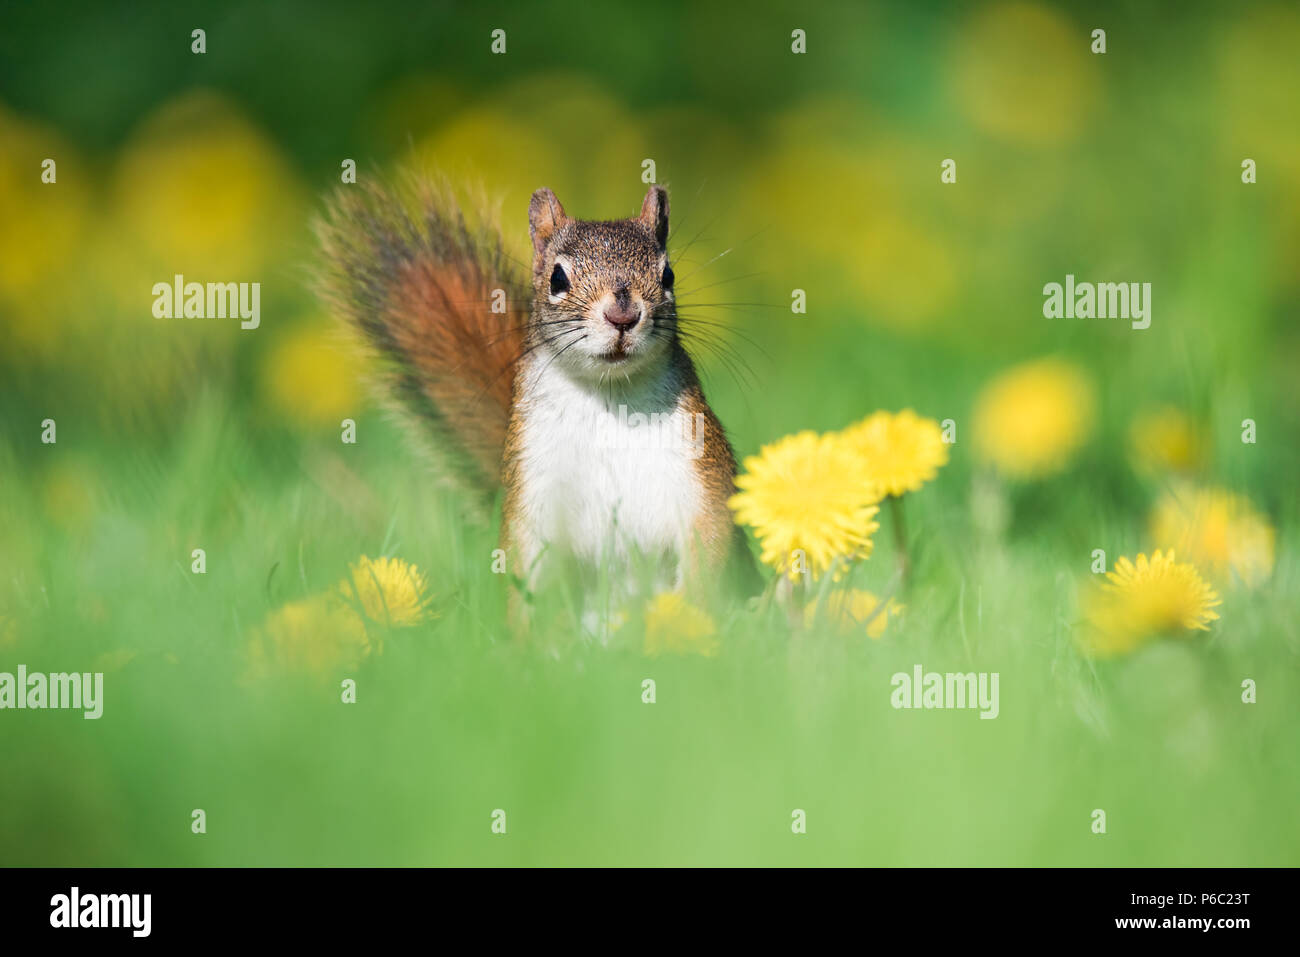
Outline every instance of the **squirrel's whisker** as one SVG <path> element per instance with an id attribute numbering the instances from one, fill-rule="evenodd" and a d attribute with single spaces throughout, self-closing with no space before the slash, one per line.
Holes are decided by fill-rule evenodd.
<path id="1" fill-rule="evenodd" d="M 569 217 L 551 190 L 536 190 L 528 207 L 529 262 L 511 256 L 489 210 L 461 205 L 454 186 L 413 176 L 395 189 L 374 181 L 338 193 L 317 226 L 323 254 L 322 288 L 330 302 L 388 365 L 392 395 L 422 419 L 436 455 L 435 466 L 490 507 L 502 492 L 502 541 L 516 579 L 531 593 L 539 562 L 591 558 L 619 538 L 631 550 L 650 549 L 670 557 L 678 581 L 715 582 L 725 568 L 753 578 L 753 561 L 727 505 L 737 471 L 733 451 L 709 406 L 690 352 L 700 352 L 728 372 L 743 392 L 758 378 L 731 339 L 757 346 L 742 329 L 697 315 L 707 309 L 777 308 L 768 304 L 711 301 L 678 311 L 672 262 L 687 263 L 688 279 L 737 250 L 734 245 L 697 264 L 692 250 L 710 233 L 716 218 L 683 244 L 668 257 L 669 200 L 662 186 L 650 186 L 635 217 L 590 222 Z M 676 409 L 702 419 L 703 455 L 675 444 L 641 442 L 641 416 Z M 630 414 L 609 424 L 606 413 L 615 401 L 626 401 Z M 596 441 L 599 428 L 617 429 L 613 442 Z M 742 276 L 702 285 L 684 295 L 747 278 Z"/>

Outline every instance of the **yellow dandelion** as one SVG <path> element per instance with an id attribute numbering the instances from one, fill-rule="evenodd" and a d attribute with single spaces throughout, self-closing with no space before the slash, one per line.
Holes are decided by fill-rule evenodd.
<path id="1" fill-rule="evenodd" d="M 864 476 L 861 458 L 839 436 L 803 431 L 763 447 L 758 455 L 744 459 L 745 472 L 737 478 L 738 492 L 728 501 L 739 523 L 753 527 L 760 542 L 762 562 L 793 579 L 823 574 L 836 560 L 870 556 L 873 534 L 879 526 L 875 520 L 881 495 L 878 487 Z"/>
<path id="2" fill-rule="evenodd" d="M 847 445 L 862 456 L 867 477 L 878 485 L 883 494 L 897 496 L 918 489 L 937 474 L 937 469 L 947 463 L 949 454 L 939 423 L 919 416 L 910 408 L 897 413 L 879 411 L 840 433 Z"/>
<path id="3" fill-rule="evenodd" d="M 1272 573 L 1275 561 L 1276 532 L 1265 517 L 1257 511 L 1245 497 L 1222 489 L 1193 489 L 1183 486 L 1164 494 L 1154 506 L 1150 521 L 1152 539 L 1160 546 L 1175 549 L 1208 570 L 1212 577 L 1222 582 L 1235 578 L 1250 587 L 1255 587 L 1267 580 Z"/>
<path id="4" fill-rule="evenodd" d="M 716 656 L 718 649 L 717 630 L 713 619 L 704 611 L 692 605 L 679 592 L 665 592 L 658 595 L 647 604 L 645 615 L 645 653 L 652 656 L 667 652 L 677 654 L 698 654 L 708 657 Z"/>
<path id="5" fill-rule="evenodd" d="M 414 565 L 397 558 L 370 559 L 363 555 L 357 564 L 352 565 L 350 578 L 339 583 L 339 591 L 346 600 L 361 609 L 367 618 L 378 623 L 396 626 L 409 626 L 417 624 L 429 617 L 430 598 L 426 596 L 427 584 L 425 577 Z"/>
<path id="6" fill-rule="evenodd" d="M 985 387 L 976 400 L 973 416 L 974 445 L 977 455 L 1009 477 L 1027 479 L 1042 478 L 1062 471 L 1090 435 L 1094 417 L 1094 390 L 1089 380 L 1079 368 L 1062 360 L 1049 358 L 1021 364 L 1005 372 Z"/>
<path id="7" fill-rule="evenodd" d="M 838 634 L 849 636 L 861 634 L 865 622 L 867 635 L 873 639 L 880 639 L 886 629 L 891 616 L 896 618 L 902 614 L 905 607 L 891 598 L 879 612 L 880 599 L 870 591 L 859 589 L 837 590 L 830 592 L 825 598 L 809 604 L 805 610 L 805 627 L 811 629 L 818 624 L 827 624 Z"/>
<path id="8" fill-rule="evenodd" d="M 1170 406 L 1145 410 L 1135 417 L 1129 428 L 1129 442 L 1132 459 L 1141 471 L 1154 472 L 1170 470 L 1185 471 L 1194 469 L 1203 463 L 1205 455 L 1205 440 L 1196 423 L 1185 412 Z"/>
<path id="9" fill-rule="evenodd" d="M 289 602 L 272 612 L 254 634 L 248 648 L 249 676 L 256 678 L 282 671 L 298 671 L 321 677 L 338 671 L 354 668 L 371 653 L 372 649 L 363 621 L 356 612 L 332 593 L 325 593 L 305 599 Z"/>
<path id="10" fill-rule="evenodd" d="M 1149 638 L 1166 633 L 1184 634 L 1208 629 L 1209 622 L 1220 618 L 1214 610 L 1222 600 L 1191 563 L 1177 563 L 1174 551 L 1163 552 L 1157 549 L 1150 557 L 1139 553 L 1135 562 L 1121 556 L 1105 582 L 1089 596 L 1086 612 L 1089 626 L 1081 636 L 1084 650 L 1096 657 L 1109 657 L 1131 651 Z"/>

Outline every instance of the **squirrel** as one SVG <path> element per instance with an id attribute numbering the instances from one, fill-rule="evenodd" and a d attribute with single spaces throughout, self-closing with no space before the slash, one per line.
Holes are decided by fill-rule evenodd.
<path id="1" fill-rule="evenodd" d="M 651 185 L 636 217 L 609 222 L 572 219 L 549 188 L 533 192 L 527 214 L 532 247 L 531 284 L 508 254 L 500 231 L 480 209 L 461 210 L 447 185 L 412 179 L 404 191 L 376 185 L 342 188 L 317 226 L 325 265 L 320 275 L 324 298 L 388 368 L 387 395 L 422 421 L 443 475 L 488 504 L 504 490 L 501 541 L 516 579 L 531 591 L 546 583 L 550 570 L 566 562 L 628 578 L 636 556 L 649 558 L 656 568 L 656 587 L 690 590 L 728 578 L 751 590 L 757 574 L 743 532 L 733 523 L 727 502 L 735 490 L 736 460 L 723 428 L 708 404 L 695 369 L 678 333 L 674 274 L 668 252 L 669 200 L 665 188 Z"/>

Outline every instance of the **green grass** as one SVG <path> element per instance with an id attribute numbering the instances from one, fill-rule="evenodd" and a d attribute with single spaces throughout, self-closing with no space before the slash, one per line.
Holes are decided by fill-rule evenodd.
<path id="1" fill-rule="evenodd" d="M 510 55 L 491 56 L 482 18 L 427 2 L 331 12 L 300 1 L 268 17 L 252 2 L 212 16 L 208 55 L 189 54 L 190 13 L 183 5 L 141 20 L 78 3 L 62 18 L 15 9 L 13 57 L 0 57 L 0 671 L 106 670 L 105 715 L 0 710 L 0 864 L 724 863 L 1205 865 L 1300 864 L 1300 533 L 1297 274 L 1300 258 L 1299 19 L 1279 4 L 1191 5 L 1175 22 L 1149 4 L 1097 13 L 1094 4 L 808 5 L 792 25 L 786 7 L 660 4 L 650 19 L 626 5 L 586 5 L 555 44 L 556 11 L 541 3 L 505 4 Z M 672 191 L 671 249 L 683 306 L 742 356 L 749 373 L 704 351 L 707 395 L 743 456 L 796 429 L 838 429 L 875 410 L 908 408 L 959 425 L 951 462 L 905 506 L 915 575 L 905 614 L 877 641 L 789 631 L 779 614 L 723 607 L 718 658 L 645 658 L 636 617 L 606 646 L 585 642 L 553 594 L 528 644 L 507 638 L 504 577 L 490 574 L 497 529 L 470 523 L 376 408 L 358 406 L 359 444 L 302 420 L 348 388 L 337 367 L 281 357 L 323 317 L 306 281 L 316 256 L 308 222 L 349 157 L 362 183 L 420 158 L 499 199 L 511 254 L 528 257 L 527 197 L 545 184 L 579 217 L 631 215 L 644 193 L 643 159 Z M 1125 434 L 1136 413 L 1170 402 L 1205 428 L 1212 452 L 1200 480 L 1246 495 L 1278 528 L 1277 568 L 1259 590 L 1228 589 L 1210 632 L 1093 665 L 1075 649 L 1079 596 L 1097 547 L 1114 559 L 1152 549 L 1146 521 L 1161 484 L 1133 472 Z M 1078 363 L 1097 385 L 1097 431 L 1063 476 L 1009 490 L 1010 523 L 995 535 L 972 519 L 972 407 L 980 387 L 1009 365 L 1050 354 Z M 247 645 L 272 612 L 335 585 L 361 554 L 401 556 L 428 575 L 439 617 L 383 636 L 383 649 L 354 670 L 248 680 Z M 264 282 L 262 326 L 152 317 L 150 287 L 179 272 L 195 280 Z M 892 709 L 890 677 L 919 663 L 928 671 L 999 672 L 1001 715 Z M 1043 318 L 1042 286 L 1064 279 L 1153 283 L 1152 325 Z M 886 591 L 895 565 L 888 515 L 857 584 Z M 1105 56 L 1085 52 L 1099 19 L 1110 34 Z M 794 27 L 808 30 L 808 55 L 788 52 Z M 58 185 L 38 180 L 44 158 L 58 157 Z M 58 420 L 58 444 L 39 444 L 44 418 Z M 339 701 L 344 676 L 358 680 L 357 704 Z M 939 182 L 940 162 L 957 160 L 957 184 Z M 1258 161 L 1258 183 L 1240 181 L 1242 158 Z M 790 833 L 794 808 L 808 812 L 808 834 Z M 207 834 L 190 833 L 192 809 L 207 811 Z M 808 314 L 791 314 L 792 289 L 807 292 Z M 1258 444 L 1239 441 L 1246 417 L 1258 422 Z M 507 810 L 508 834 L 490 832 L 495 808 Z M 1241 703 L 1243 679 L 1257 681 L 1258 703 Z M 190 573 L 191 550 L 202 547 L 208 572 Z M 643 679 L 657 681 L 657 703 L 641 704 Z M 1091 833 L 1093 809 L 1107 812 L 1107 834 Z"/>
<path id="2" fill-rule="evenodd" d="M 791 637 L 780 616 L 735 607 L 721 617 L 722 653 L 716 658 L 644 657 L 635 620 L 603 647 L 562 626 L 542 626 L 526 646 L 507 638 L 504 577 L 489 573 L 496 529 L 466 523 L 455 499 L 431 490 L 420 465 L 376 412 L 363 417 L 360 444 L 344 447 L 330 431 L 292 441 L 261 431 L 241 406 L 210 396 L 194 403 L 169 442 L 134 451 L 63 424 L 58 446 L 5 446 L 3 593 L 15 629 L 0 661 L 34 670 L 99 670 L 100 655 L 131 651 L 134 658 L 107 669 L 104 718 L 88 722 L 72 711 L 0 713 L 0 862 L 17 865 L 703 864 L 1294 865 L 1300 861 L 1295 595 L 1299 577 L 1286 514 L 1275 578 L 1260 592 L 1227 591 L 1221 619 L 1207 636 L 1157 645 L 1094 667 L 1073 648 L 1077 593 L 1093 546 L 1131 554 L 1141 545 L 1141 489 L 1115 476 L 1127 500 L 1103 501 L 1108 467 L 1086 460 L 1072 476 L 1012 496 L 1017 518 L 1003 540 L 977 534 L 969 517 L 970 466 L 959 439 L 952 464 L 907 503 L 916 574 L 906 613 L 879 642 L 808 632 Z M 399 555 L 426 571 L 437 597 L 437 620 L 385 635 L 383 653 L 323 680 L 300 674 L 246 681 L 244 651 L 251 632 L 280 603 L 327 589 L 361 553 Z M 889 678 L 920 663 L 929 671 L 998 671 L 1000 717 L 981 721 L 974 711 L 894 711 Z M 883 591 L 894 567 L 887 524 L 859 583 Z M 56 465 L 77 476 L 86 499 L 79 508 L 47 501 Z M 762 400 L 715 377 L 718 408 Z M 339 679 L 357 678 L 358 703 L 340 703 Z M 193 547 L 206 548 L 207 574 L 188 571 Z M 191 809 L 207 811 L 207 834 L 190 833 Z M 1240 682 L 1258 681 L 1259 703 L 1242 704 Z M 807 835 L 790 833 L 794 808 L 808 812 Z M 491 812 L 507 811 L 508 834 L 491 834 Z M 1090 832 L 1093 809 L 1106 810 L 1108 834 Z M 657 703 L 641 703 L 642 679 L 656 680 Z M 773 434 L 739 434 L 742 451 Z"/>

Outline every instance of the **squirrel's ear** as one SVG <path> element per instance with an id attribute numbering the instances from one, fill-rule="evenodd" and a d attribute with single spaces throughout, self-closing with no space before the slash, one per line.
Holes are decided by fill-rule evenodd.
<path id="1" fill-rule="evenodd" d="M 541 253 L 553 234 L 569 221 L 556 195 L 548 188 L 540 188 L 533 193 L 530 201 L 529 212 L 530 235 L 536 252 Z"/>
<path id="2" fill-rule="evenodd" d="M 664 248 L 668 234 L 669 220 L 669 202 L 666 190 L 662 186 L 652 185 L 644 198 L 640 214 L 639 221 L 651 228 L 659 246 Z"/>

